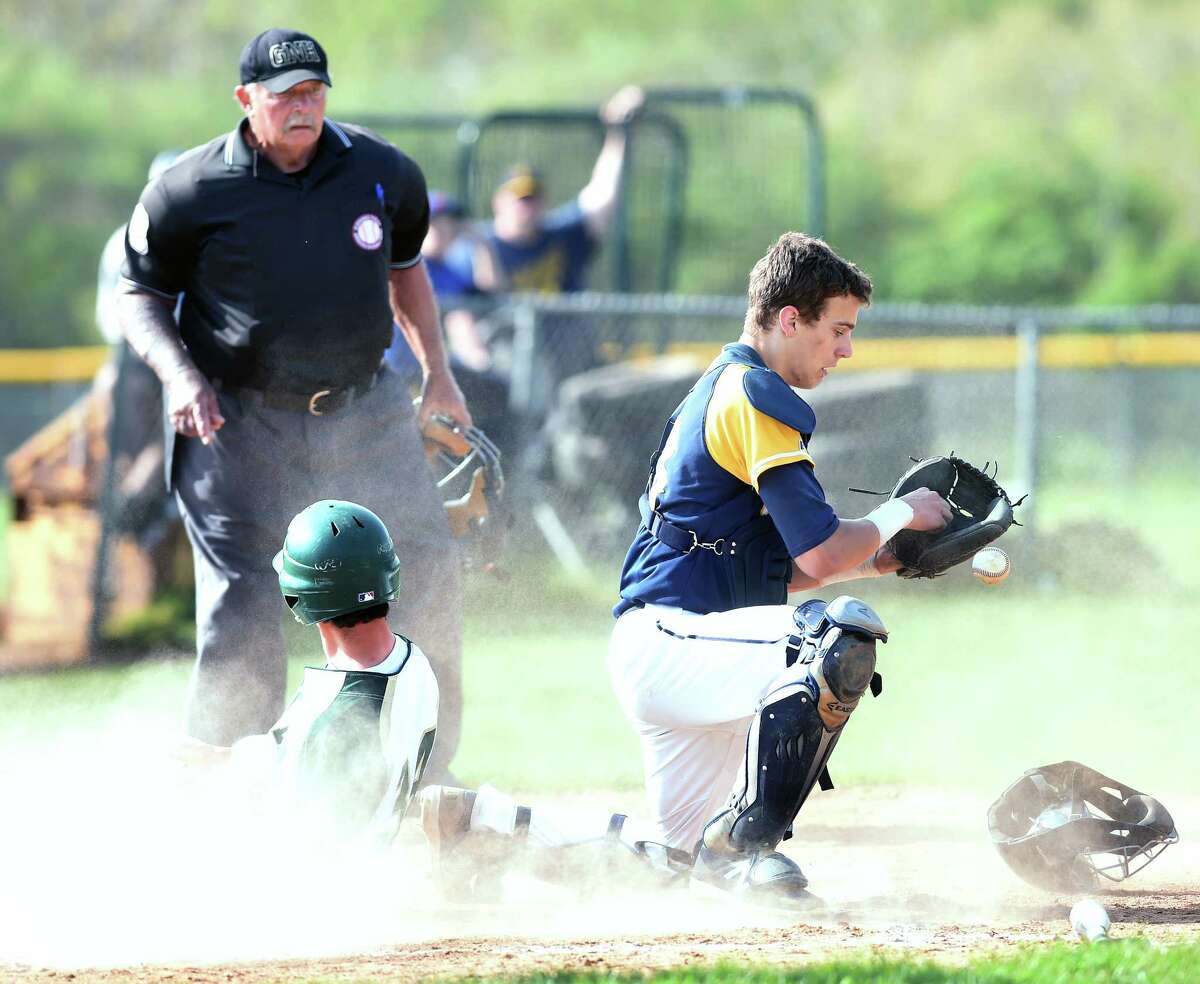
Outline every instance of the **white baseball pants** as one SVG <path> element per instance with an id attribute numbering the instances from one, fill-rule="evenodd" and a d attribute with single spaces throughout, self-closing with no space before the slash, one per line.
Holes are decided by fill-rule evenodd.
<path id="1" fill-rule="evenodd" d="M 743 608 L 704 615 L 656 605 L 628 610 L 617 620 L 609 643 L 608 668 L 618 702 L 640 736 L 649 808 L 658 839 L 672 847 L 694 851 L 704 826 L 727 801 L 743 765 L 747 735 L 760 699 L 794 673 L 786 665 L 788 638 L 801 634 L 793 619 L 794 605 Z"/>

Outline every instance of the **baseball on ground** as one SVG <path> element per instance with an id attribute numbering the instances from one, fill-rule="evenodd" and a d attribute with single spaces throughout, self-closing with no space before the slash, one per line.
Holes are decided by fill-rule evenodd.
<path id="1" fill-rule="evenodd" d="M 1008 555 L 1001 549 L 997 547 L 986 547 L 975 554 L 972 560 L 972 572 L 981 581 L 990 585 L 998 584 L 1008 576 L 1011 570 L 1011 565 Z"/>
<path id="2" fill-rule="evenodd" d="M 1069 917 L 1073 930 L 1080 939 L 1094 943 L 1107 938 L 1110 927 L 1110 919 L 1104 907 L 1097 900 L 1088 898 L 1076 902 L 1070 911 Z"/>

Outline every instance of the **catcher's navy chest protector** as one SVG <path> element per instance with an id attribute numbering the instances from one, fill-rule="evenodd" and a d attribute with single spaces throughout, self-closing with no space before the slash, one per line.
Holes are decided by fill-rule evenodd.
<path id="1" fill-rule="evenodd" d="M 618 615 L 637 602 L 668 605 L 702 613 L 752 606 L 785 604 L 793 565 L 788 549 L 755 488 L 726 471 L 714 459 L 706 445 L 706 417 L 720 374 L 729 367 L 748 367 L 748 373 L 761 373 L 763 386 L 746 386 L 747 397 L 756 410 L 793 428 L 806 445 L 816 424 L 812 409 L 767 368 L 751 347 L 728 345 L 671 415 L 652 460 L 646 490 L 639 501 L 641 524 L 625 561 Z"/>

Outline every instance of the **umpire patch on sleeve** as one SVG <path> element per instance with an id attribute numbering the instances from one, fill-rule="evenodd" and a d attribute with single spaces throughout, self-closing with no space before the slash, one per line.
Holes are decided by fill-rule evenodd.
<path id="1" fill-rule="evenodd" d="M 148 251 L 148 234 L 150 221 L 148 213 L 142 203 L 138 202 L 134 209 L 127 228 L 127 236 L 130 247 L 141 255 L 146 255 Z"/>

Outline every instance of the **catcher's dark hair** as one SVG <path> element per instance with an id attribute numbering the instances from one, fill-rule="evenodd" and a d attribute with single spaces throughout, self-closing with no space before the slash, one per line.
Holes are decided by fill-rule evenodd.
<path id="1" fill-rule="evenodd" d="M 389 603 L 384 602 L 362 609 L 337 616 L 328 620 L 334 625 L 340 628 L 346 629 L 378 619 L 387 617 L 389 610 Z"/>
<path id="2" fill-rule="evenodd" d="M 865 305 L 870 302 L 872 287 L 871 279 L 854 264 L 842 258 L 822 240 L 797 232 L 786 232 L 755 265 L 750 273 L 748 294 L 749 302 L 745 327 L 753 331 L 769 331 L 774 317 L 785 306 L 796 306 L 802 319 L 810 323 L 819 319 L 829 297 L 852 295 Z"/>

